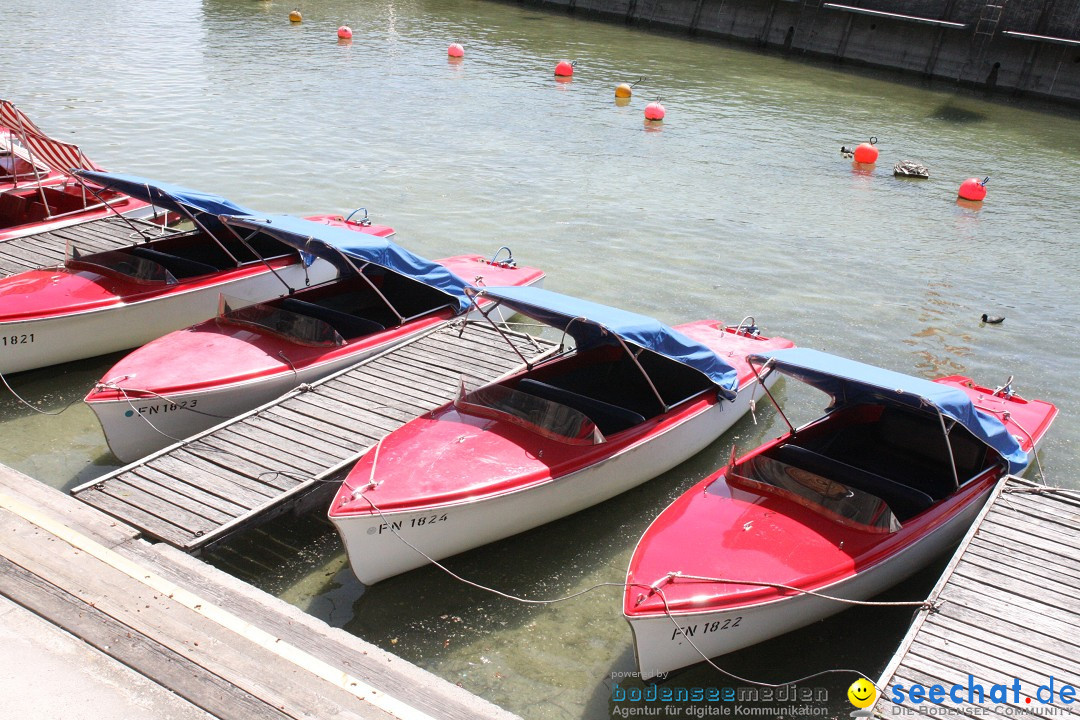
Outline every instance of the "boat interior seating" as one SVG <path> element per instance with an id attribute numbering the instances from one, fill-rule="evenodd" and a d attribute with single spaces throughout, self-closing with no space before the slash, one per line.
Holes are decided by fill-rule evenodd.
<path id="1" fill-rule="evenodd" d="M 215 266 L 196 260 L 163 252 L 149 247 L 141 247 L 137 246 L 130 249 L 131 254 L 162 266 L 177 279 L 183 279 L 218 272 L 219 269 Z"/>
<path id="2" fill-rule="evenodd" d="M 796 438 L 795 443 L 830 459 L 839 459 L 846 465 L 884 477 L 925 494 L 936 502 L 952 493 L 956 487 L 949 452 L 938 417 L 934 414 L 906 410 L 892 406 L 872 406 L 877 417 L 868 421 L 849 423 L 824 438 L 809 432 Z M 950 431 L 950 444 L 961 484 L 971 479 L 987 468 L 988 449 L 965 428 L 958 424 Z M 866 413 L 867 406 L 845 410 Z"/>
<path id="3" fill-rule="evenodd" d="M 560 404 L 578 411 L 587 416 L 604 435 L 613 434 L 645 422 L 645 417 L 631 410 L 568 390 L 554 386 L 544 382 L 528 378 L 524 378 L 518 382 L 516 389 L 534 396 Z"/>
<path id="4" fill-rule="evenodd" d="M 601 346 L 537 369 L 531 376 L 518 382 L 516 388 L 578 410 L 588 416 L 605 435 L 621 431 L 655 417 L 664 411 L 641 371 L 619 346 Z M 675 361 L 649 351 L 642 351 L 637 358 L 668 406 L 673 406 L 712 387 L 711 382 L 701 373 Z"/>
<path id="5" fill-rule="evenodd" d="M 324 321 L 332 327 L 345 339 L 350 339 L 385 330 L 383 325 L 375 321 L 323 306 L 315 303 L 293 298 L 286 298 L 277 303 L 280 308 L 287 311 Z"/>
<path id="6" fill-rule="evenodd" d="M 898 520 L 903 521 L 924 511 L 934 503 L 934 499 L 923 491 L 889 479 L 873 472 L 856 467 L 806 448 L 789 443 L 772 448 L 764 455 L 793 467 L 799 468 L 858 490 L 872 494 L 886 503 Z"/>

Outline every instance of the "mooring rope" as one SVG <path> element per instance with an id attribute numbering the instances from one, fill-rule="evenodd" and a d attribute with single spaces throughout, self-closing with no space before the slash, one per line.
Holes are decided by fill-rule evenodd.
<path id="1" fill-rule="evenodd" d="M 42 409 L 32 404 L 24 398 L 12 388 L 7 379 L 1 372 L 0 374 L 0 380 L 7 389 L 19 402 L 35 412 L 43 415 L 52 416 L 60 415 L 74 405 L 80 402 L 81 398 L 70 402 L 58 411 L 51 411 Z"/>
<path id="2" fill-rule="evenodd" d="M 569 595 L 548 599 L 533 599 L 517 596 L 465 578 L 451 570 L 405 539 L 373 501 L 361 492 L 359 496 L 363 498 L 386 524 L 395 537 L 430 563 L 454 579 L 466 585 L 518 603 L 545 606 L 567 601 L 601 588 L 616 587 L 623 589 L 642 588 L 656 593 L 663 602 L 665 615 L 679 632 L 683 631 L 671 609 L 661 586 L 630 582 L 601 582 Z M 877 687 L 876 683 L 861 671 L 841 668 L 828 669 L 792 680 L 776 683 L 763 682 L 740 676 L 720 666 L 698 647 L 690 637 L 682 635 L 703 661 L 719 672 L 737 681 L 762 687 L 784 687 L 826 675 L 842 673 L 858 675 Z M 743 582 L 719 579 L 719 581 L 751 585 L 764 585 L 793 591 L 853 605 L 884 606 L 910 606 L 933 610 L 938 606 L 932 600 L 917 602 L 885 602 L 859 601 L 835 597 L 780 584 L 752 581 Z M 696 576 L 678 576 L 695 581 L 715 581 L 714 579 Z"/>

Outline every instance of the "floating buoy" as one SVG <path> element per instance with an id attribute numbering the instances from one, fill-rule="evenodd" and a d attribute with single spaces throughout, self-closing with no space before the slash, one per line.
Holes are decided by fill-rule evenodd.
<path id="1" fill-rule="evenodd" d="M 648 104 L 645 108 L 644 113 L 646 120 L 659 122 L 663 120 L 666 114 L 666 111 L 663 105 L 658 100 Z"/>
<path id="2" fill-rule="evenodd" d="M 868 164 L 872 164 L 876 162 L 879 152 L 874 146 L 877 141 L 877 137 L 871 137 L 869 142 L 858 145 L 853 152 L 854 161 L 859 163 Z"/>
<path id="3" fill-rule="evenodd" d="M 294 23 L 298 23 L 302 22 L 302 16 L 299 10 L 294 10 L 290 12 L 289 17 L 290 21 Z"/>
<path id="4" fill-rule="evenodd" d="M 574 63 L 566 60 L 563 60 L 556 64 L 554 74 L 559 77 L 569 77 L 573 75 L 574 69 Z"/>
<path id="5" fill-rule="evenodd" d="M 464 49 L 462 45 L 458 43 L 451 43 L 448 48 L 447 53 L 449 57 L 460 58 L 464 56 Z"/>
<path id="6" fill-rule="evenodd" d="M 985 313 L 981 315 L 981 319 L 983 323 L 992 324 L 999 324 L 1003 322 L 1005 318 L 1002 316 L 991 316 Z"/>
<path id="7" fill-rule="evenodd" d="M 964 181 L 960 186 L 958 192 L 958 197 L 962 199 L 976 202 L 981 201 L 985 198 L 987 192 L 985 186 L 989 180 L 988 176 L 981 181 L 977 178 L 970 178 Z"/>
<path id="8" fill-rule="evenodd" d="M 632 95 L 632 86 L 627 83 L 623 83 L 618 85 L 615 89 L 615 98 L 630 98 Z"/>
<path id="9" fill-rule="evenodd" d="M 341 25 L 337 30 L 337 37 L 340 39 L 351 39 L 353 34 L 351 28 L 345 25 Z"/>

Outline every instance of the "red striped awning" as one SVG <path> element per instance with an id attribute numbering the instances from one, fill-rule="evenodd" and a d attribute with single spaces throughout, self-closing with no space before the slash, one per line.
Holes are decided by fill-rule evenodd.
<path id="1" fill-rule="evenodd" d="M 86 157 L 77 145 L 56 140 L 45 134 L 21 111 L 8 101 L 0 100 L 0 124 L 10 129 L 16 137 L 29 152 L 35 164 L 43 164 L 54 170 L 65 172 L 77 168 L 100 171 L 102 169 Z"/>

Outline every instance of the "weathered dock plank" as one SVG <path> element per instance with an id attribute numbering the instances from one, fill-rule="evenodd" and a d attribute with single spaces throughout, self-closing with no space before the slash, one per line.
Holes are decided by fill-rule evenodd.
<path id="1" fill-rule="evenodd" d="M 937 608 L 920 611 L 906 637 L 877 682 L 882 694 L 875 707 L 875 715 L 889 718 L 920 714 L 967 716 L 1080 716 L 1080 615 L 1080 491 L 1043 487 L 1011 476 L 1000 483 L 961 544 L 931 596 Z M 909 691 L 912 685 L 939 686 L 938 700 L 913 700 Z M 1076 688 L 1074 697 L 1047 693 L 1052 677 L 1059 691 L 1064 684 Z M 948 694 L 957 685 L 957 700 Z M 995 686 L 999 688 L 997 698 L 989 695 Z M 894 689 L 900 685 L 905 689 L 898 695 Z"/>
<path id="2" fill-rule="evenodd" d="M 177 233 L 178 231 L 141 218 L 108 217 L 61 227 L 57 229 L 16 237 L 0 242 L 0 277 L 16 274 L 32 269 L 50 267 L 63 264 L 68 243 L 72 243 L 83 250 L 95 252 L 131 246 L 146 240 Z"/>
<path id="3" fill-rule="evenodd" d="M 166 545 L 152 545 L 139 538 L 136 530 L 66 495 L 0 465 L 0 593 L 213 716 L 227 719 L 364 720 L 516 720 L 512 715 L 408 663 L 299 610 Z M 65 680 L 58 675 L 54 691 L 62 694 Z"/>
<path id="4" fill-rule="evenodd" d="M 384 436 L 407 421 L 450 400 L 458 389 L 463 375 L 473 383 L 485 383 L 518 368 L 522 360 L 491 325 L 470 322 L 446 324 L 312 385 L 303 386 L 275 401 L 72 491 L 76 497 L 138 528 L 147 535 L 192 553 L 290 509 L 312 493 L 333 489 L 332 480 Z M 548 352 L 553 344 L 514 333 L 519 349 L 529 357 Z"/>

